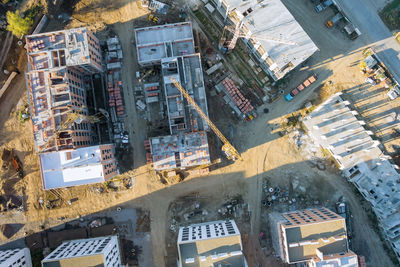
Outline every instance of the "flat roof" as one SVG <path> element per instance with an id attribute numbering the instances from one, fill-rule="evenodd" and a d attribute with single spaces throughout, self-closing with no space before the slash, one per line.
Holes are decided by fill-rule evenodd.
<path id="1" fill-rule="evenodd" d="M 172 57 L 195 53 L 192 26 L 190 22 L 183 22 L 181 23 L 169 24 L 135 29 L 136 45 L 139 64 L 154 62 L 158 64 L 161 59 L 168 57 Z"/>
<path id="2" fill-rule="evenodd" d="M 194 100 L 206 115 L 208 115 L 208 111 L 207 102 L 200 57 L 199 53 L 185 56 L 172 58 L 167 58 L 162 60 L 162 70 L 164 87 L 167 104 L 167 108 L 170 125 L 171 134 L 177 134 L 177 132 L 182 130 L 187 132 L 194 131 L 205 131 L 209 129 L 208 124 L 204 123 L 203 120 L 195 110 L 189 105 L 184 97 L 170 80 L 171 77 L 175 78 Z"/>
<path id="3" fill-rule="evenodd" d="M 230 266 L 240 267 L 245 266 L 245 259 L 242 252 L 241 237 L 236 225 L 233 220 L 223 221 L 208 222 L 199 224 L 195 224 L 185 227 L 179 228 L 178 247 L 180 254 L 180 260 L 183 267 L 197 267 L 220 266 L 217 264 L 225 264 L 229 262 Z"/>
<path id="4" fill-rule="evenodd" d="M 76 28 L 30 35 L 26 36 L 27 49 L 30 69 L 35 70 L 52 68 L 62 66 L 73 66 L 88 63 L 90 60 L 87 31 L 89 31 L 84 27 Z"/>
<path id="5" fill-rule="evenodd" d="M 104 177 L 103 166 L 101 156 L 101 150 L 99 145 L 94 146 L 83 147 L 72 150 L 67 150 L 44 153 L 40 154 L 40 163 L 43 185 L 44 189 L 49 189 L 73 186 L 96 183 L 104 182 Z"/>
<path id="6" fill-rule="evenodd" d="M 292 263 L 309 260 L 317 255 L 317 250 L 321 251 L 324 254 L 335 254 L 345 252 L 347 252 L 347 237 L 345 219 L 339 216 L 333 217 L 320 213 L 318 209 L 308 209 L 310 210 L 299 211 L 282 214 L 287 220 L 295 223 L 281 223 L 284 233 L 289 262 Z M 309 220 L 309 222 L 304 221 L 298 223 L 292 220 L 292 216 L 304 217 L 304 220 Z M 320 216 L 325 217 L 325 219 L 322 219 L 313 221 L 312 218 Z M 335 214 L 327 209 L 323 209 L 329 211 L 327 214 Z"/>
<path id="7" fill-rule="evenodd" d="M 154 168 L 156 170 L 160 170 L 182 168 L 206 164 L 210 163 L 210 159 L 207 135 L 205 132 L 185 133 L 181 132 L 177 135 L 173 135 L 150 138 L 150 147 L 153 158 Z"/>
<path id="8" fill-rule="evenodd" d="M 353 267 L 358 267 L 358 256 L 353 252 L 349 250 L 349 252 L 345 253 L 336 254 L 330 255 L 323 255 L 323 259 L 322 260 L 317 257 L 312 261 L 315 265 L 313 266 L 318 267 L 330 267 L 334 266 Z"/>
<path id="9" fill-rule="evenodd" d="M 269 69 L 274 72 L 278 79 L 282 78 L 285 74 L 303 62 L 318 50 L 318 48 L 282 2 L 281 0 L 271 0 L 267 1 L 251 0 L 246 1 L 240 0 L 224 0 L 228 5 L 228 11 L 233 12 L 234 16 L 241 18 L 245 28 L 250 31 L 249 36 L 254 35 L 251 37 L 258 46 L 261 45 L 268 56 L 273 62 Z"/>

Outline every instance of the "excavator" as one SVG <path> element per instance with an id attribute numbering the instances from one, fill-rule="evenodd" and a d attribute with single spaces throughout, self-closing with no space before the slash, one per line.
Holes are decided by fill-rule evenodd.
<path id="1" fill-rule="evenodd" d="M 170 80 L 181 93 L 185 98 L 190 105 L 195 109 L 202 118 L 209 126 L 212 130 L 222 142 L 223 143 L 222 150 L 225 154 L 228 159 L 233 160 L 235 161 L 239 159 L 242 160 L 242 159 L 239 153 L 236 149 L 226 138 L 213 123 L 197 104 L 194 100 L 181 85 L 174 77 L 171 77 Z"/>
<path id="2" fill-rule="evenodd" d="M 9 149 L 4 149 L 2 155 L 3 164 L 3 168 L 7 168 L 10 163 L 12 163 L 11 164 L 18 174 L 18 175 L 21 179 L 24 176 L 22 163 L 18 157 L 14 152 L 14 149 L 8 150 Z"/>

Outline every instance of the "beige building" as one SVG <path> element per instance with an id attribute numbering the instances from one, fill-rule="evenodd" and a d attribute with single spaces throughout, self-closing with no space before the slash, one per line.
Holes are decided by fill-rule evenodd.
<path id="1" fill-rule="evenodd" d="M 306 262 L 311 267 L 315 267 L 330 266 L 331 262 L 336 262 L 337 266 L 358 267 L 357 256 L 348 247 L 346 224 L 345 219 L 339 215 L 326 208 L 322 207 L 320 208 L 309 209 L 298 211 L 290 212 L 282 214 L 282 220 L 277 224 L 280 247 L 280 255 L 284 262 L 291 264 Z"/>
<path id="2" fill-rule="evenodd" d="M 242 250 L 243 250 L 240 233 L 234 221 L 230 220 L 223 221 L 217 221 L 190 225 L 186 227 L 181 227 L 179 230 L 178 240 L 177 244 L 179 257 L 178 262 L 178 267 L 199 267 L 220 266 L 224 266 L 229 262 L 229 266 L 238 267 L 246 267 L 248 266 Z"/>

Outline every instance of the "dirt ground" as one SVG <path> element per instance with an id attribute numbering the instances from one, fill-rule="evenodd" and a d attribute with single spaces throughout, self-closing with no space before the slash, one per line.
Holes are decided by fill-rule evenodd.
<path id="1" fill-rule="evenodd" d="M 133 170 L 121 176 L 134 178 L 133 188 L 116 191 L 106 189 L 103 193 L 97 193 L 96 186 L 77 187 L 59 191 L 67 199 L 78 196 L 80 200 L 53 210 L 39 208 L 38 201 L 41 197 L 45 199 L 49 197 L 41 188 L 37 157 L 33 152 L 32 132 L 30 123 L 21 124 L 16 120 L 15 113 L 26 98 L 25 81 L 22 74 L 16 77 L 10 90 L 0 100 L 0 124 L 1 148 L 15 148 L 24 165 L 26 176 L 15 184 L 14 191 L 26 200 L 27 212 L 11 211 L 0 215 L 2 223 L 20 222 L 26 225 L 14 237 L 21 237 L 26 231 L 38 231 L 41 225 L 48 227 L 53 224 L 59 224 L 76 217 L 100 211 L 109 207 L 122 204 L 135 208 L 141 207 L 150 211 L 151 231 L 152 240 L 161 240 L 153 243 L 152 252 L 155 266 L 165 266 L 171 252 L 163 240 L 168 240 L 171 214 L 167 211 L 178 198 L 197 192 L 204 197 L 212 196 L 210 203 L 223 203 L 227 196 L 241 195 L 250 208 L 250 221 L 247 229 L 242 230 L 248 234 L 244 242 L 246 255 L 250 266 L 279 266 L 272 251 L 267 249 L 264 253 L 258 242 L 258 237 L 261 231 L 266 231 L 265 209 L 262 205 L 264 180 L 268 177 L 271 182 L 284 185 L 288 178 L 294 175 L 298 176 L 299 184 L 306 187 L 312 183 L 315 194 L 310 199 L 316 199 L 323 203 L 331 202 L 341 195 L 345 195 L 349 203 L 354 218 L 354 237 L 352 243 L 355 252 L 366 256 L 367 264 L 373 266 L 394 266 L 385 251 L 368 215 L 369 205 L 362 202 L 354 192 L 354 188 L 328 164 L 325 170 L 310 167 L 309 157 L 294 147 L 288 136 L 281 136 L 279 128 L 286 116 L 297 110 L 310 100 L 316 100 L 319 93 L 312 90 L 300 94 L 291 104 L 287 103 L 281 98 L 275 102 L 259 108 L 260 117 L 248 123 L 240 122 L 234 124 L 235 134 L 233 140 L 244 159 L 215 170 L 205 177 L 189 177 L 179 184 L 167 185 L 162 184 L 149 165 L 145 165 L 145 154 L 143 143 L 149 126 L 137 115 L 133 88 L 137 82 L 133 75 L 138 70 L 133 40 L 133 28 L 145 26 L 147 10 L 138 8 L 137 2 L 130 0 L 109 1 L 87 0 L 78 3 L 72 20 L 68 27 L 87 25 L 102 38 L 108 35 L 111 29 L 119 36 L 124 54 L 123 70 L 124 94 L 128 117 L 126 121 L 134 150 Z M 289 88 L 295 86 L 312 71 L 318 74 L 318 84 L 330 80 L 333 84 L 333 91 L 337 86 L 342 90 L 362 85 L 364 82 L 357 67 L 363 48 L 358 40 L 351 42 L 337 29 L 326 29 L 323 23 L 330 14 L 316 15 L 309 1 L 283 1 L 320 49 L 308 62 L 306 66 L 291 74 L 287 79 Z M 218 114 L 218 109 L 209 106 L 210 113 L 217 126 L 223 126 L 221 130 L 226 131 L 226 118 Z M 271 111 L 267 114 L 261 114 L 265 106 Z M 2 177 L 11 175 L 0 170 Z M 27 62 L 22 62 L 22 71 Z"/>

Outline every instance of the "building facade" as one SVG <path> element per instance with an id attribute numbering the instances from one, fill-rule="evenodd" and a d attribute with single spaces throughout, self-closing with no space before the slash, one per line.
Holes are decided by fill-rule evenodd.
<path id="1" fill-rule="evenodd" d="M 90 266 L 97 266 L 112 267 L 121 266 L 121 258 L 119 245 L 117 236 L 110 236 L 106 237 L 92 238 L 68 241 L 64 242 L 47 256 L 42 261 L 42 267 L 63 266 L 85 267 Z"/>
<path id="2" fill-rule="evenodd" d="M 17 267 L 32 267 L 32 263 L 31 259 L 30 250 L 27 248 L 23 248 L 21 249 L 12 249 L 0 251 L 0 266 L 3 267 L 10 267 L 8 266 Z"/>

